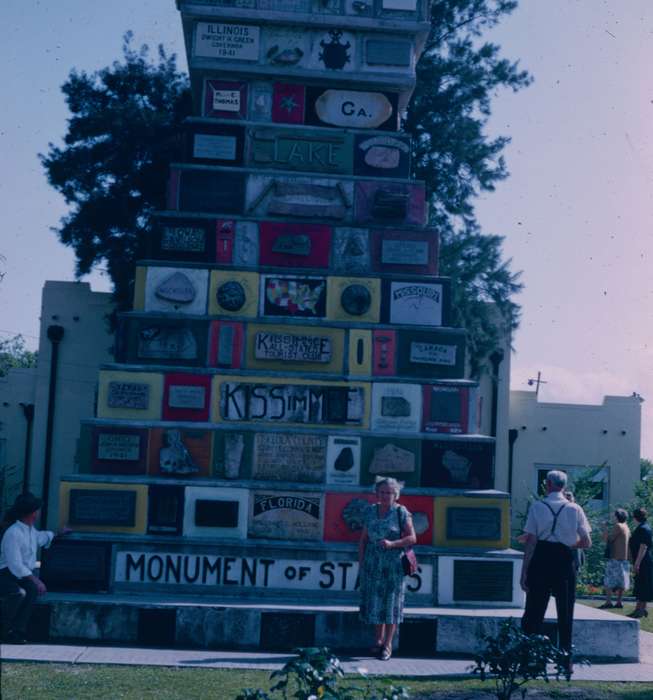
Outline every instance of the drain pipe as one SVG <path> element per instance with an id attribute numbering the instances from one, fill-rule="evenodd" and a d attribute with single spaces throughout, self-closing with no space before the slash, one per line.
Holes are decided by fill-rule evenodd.
<path id="1" fill-rule="evenodd" d="M 489 358 L 492 365 L 492 389 L 491 412 L 491 420 L 490 435 L 496 438 L 497 432 L 498 398 L 499 372 L 499 367 L 504 358 L 504 352 L 501 350 L 497 350 L 491 354 Z"/>
<path id="2" fill-rule="evenodd" d="M 52 344 L 50 366 L 48 401 L 44 463 L 42 493 L 43 505 L 41 511 L 41 528 L 46 529 L 47 521 L 49 498 L 50 476 L 52 456 L 53 431 L 56 399 L 56 390 L 59 353 L 59 345 L 64 335 L 64 327 L 57 325 L 50 325 L 47 329 L 47 336 Z"/>
<path id="3" fill-rule="evenodd" d="M 26 421 L 26 433 L 24 449 L 24 459 L 23 488 L 23 492 L 29 491 L 31 460 L 31 445 L 33 429 L 34 411 L 34 404 L 21 403 L 19 404 L 23 411 L 24 417 Z"/>
<path id="4" fill-rule="evenodd" d="M 519 431 L 514 428 L 508 430 L 509 440 L 509 451 L 508 474 L 508 491 L 511 495 L 512 491 L 513 468 L 514 452 L 514 446 L 517 439 L 519 435 Z"/>

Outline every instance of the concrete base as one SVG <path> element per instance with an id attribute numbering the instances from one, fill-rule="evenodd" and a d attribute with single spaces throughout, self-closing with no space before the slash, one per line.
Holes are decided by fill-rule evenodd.
<path id="1" fill-rule="evenodd" d="M 40 622 L 34 640 L 60 642 L 75 640 L 86 640 L 178 648 L 263 650 L 277 652 L 290 651 L 297 646 L 327 646 L 341 652 L 354 652 L 370 646 L 373 632 L 359 622 L 357 607 L 337 605 L 299 605 L 290 603 L 244 602 L 206 597 L 183 596 L 167 597 L 163 596 L 93 595 L 55 593 L 47 595 L 40 603 L 35 616 Z M 513 609 L 449 608 L 408 607 L 397 639 L 397 653 L 412 656 L 463 656 L 476 654 L 483 646 L 482 635 L 496 634 L 502 621 L 509 618 L 519 622 L 521 611 Z M 639 623 L 634 620 L 579 604 L 575 608 L 574 643 L 577 654 L 596 660 L 635 662 L 639 660 Z M 555 638 L 556 633 L 555 610 L 553 603 L 547 611 L 545 632 Z"/>

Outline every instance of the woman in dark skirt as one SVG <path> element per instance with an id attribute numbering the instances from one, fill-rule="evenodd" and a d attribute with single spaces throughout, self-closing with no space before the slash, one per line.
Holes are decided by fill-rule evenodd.
<path id="1" fill-rule="evenodd" d="M 636 599 L 636 607 L 629 616 L 636 618 L 647 617 L 648 613 L 646 607 L 648 602 L 653 600 L 653 559 L 650 551 L 653 546 L 653 534 L 650 526 L 647 522 L 647 511 L 643 508 L 636 508 L 633 513 L 633 517 L 638 524 L 631 537 L 629 545 L 631 558 L 633 562 L 634 582 L 633 592 Z"/>

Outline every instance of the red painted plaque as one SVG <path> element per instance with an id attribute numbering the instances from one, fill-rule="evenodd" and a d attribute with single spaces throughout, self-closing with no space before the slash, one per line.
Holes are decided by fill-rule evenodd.
<path id="1" fill-rule="evenodd" d="M 233 252 L 235 232 L 235 220 L 218 220 L 216 230 L 216 261 L 223 263 L 232 263 L 233 259 Z"/>
<path id="2" fill-rule="evenodd" d="M 303 124 L 305 117 L 305 87 L 301 85 L 281 83 L 275 83 L 273 87 L 272 112 L 272 121 L 276 123 L 297 124 Z"/>
<path id="3" fill-rule="evenodd" d="M 392 330 L 375 330 L 373 333 L 373 375 L 380 376 L 394 376 L 396 373 L 396 331 Z"/>

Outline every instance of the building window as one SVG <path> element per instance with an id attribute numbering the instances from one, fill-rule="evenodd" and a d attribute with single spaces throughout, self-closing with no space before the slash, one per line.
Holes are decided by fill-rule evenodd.
<path id="1" fill-rule="evenodd" d="M 553 465 L 535 464 L 535 478 L 534 491 L 541 497 L 546 495 L 545 484 L 547 473 L 552 470 L 559 470 L 565 472 L 568 477 L 568 489 L 575 493 L 574 480 L 586 475 L 588 468 L 597 468 L 592 465 Z M 599 510 L 609 507 L 609 467 L 602 467 L 593 477 L 596 487 L 586 504 L 587 508 Z"/>

